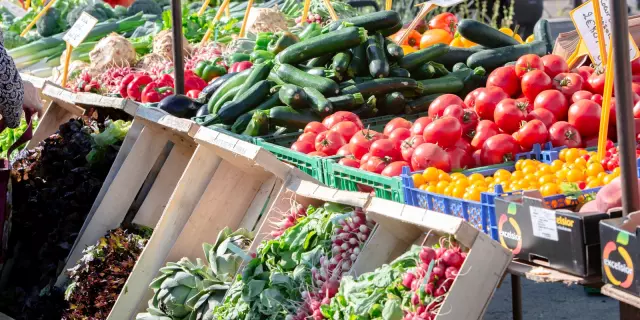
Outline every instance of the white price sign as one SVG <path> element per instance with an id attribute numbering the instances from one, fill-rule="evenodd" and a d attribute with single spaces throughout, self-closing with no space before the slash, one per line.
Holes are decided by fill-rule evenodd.
<path id="1" fill-rule="evenodd" d="M 448 7 L 456 5 L 461 3 L 465 1 L 466 0 L 430 0 L 432 1 L 428 1 L 431 3 L 441 7 Z"/>
<path id="2" fill-rule="evenodd" d="M 98 20 L 92 16 L 85 12 L 84 11 L 71 28 L 62 39 L 74 47 L 79 46 L 98 22 Z"/>
<path id="3" fill-rule="evenodd" d="M 584 42 L 589 53 L 591 60 L 597 65 L 602 64 L 602 58 L 600 54 L 596 22 L 596 16 L 594 12 L 594 7 L 592 1 L 589 1 L 570 12 L 570 15 L 578 33 Z M 608 50 L 611 37 L 611 13 L 608 0 L 599 0 L 605 44 L 605 51 Z M 632 60 L 636 58 L 640 52 L 631 35 L 629 35 L 629 44 L 630 56 Z"/>
<path id="4" fill-rule="evenodd" d="M 6 0 L 2 0 L 1 2 L 0 0 L 0 7 L 2 7 L 6 8 L 9 12 L 15 16 L 15 17 L 20 18 L 24 17 L 26 15 L 27 11 L 25 10 L 20 6 L 12 2 Z"/>
<path id="5" fill-rule="evenodd" d="M 542 238 L 554 241 L 558 241 L 558 236 L 556 218 L 555 211 L 537 207 L 530 207 L 530 212 L 532 223 L 532 227 L 533 235 L 536 237 Z"/>

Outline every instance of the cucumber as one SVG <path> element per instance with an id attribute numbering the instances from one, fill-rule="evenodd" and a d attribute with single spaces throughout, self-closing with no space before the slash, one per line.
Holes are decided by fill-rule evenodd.
<path id="1" fill-rule="evenodd" d="M 366 42 L 362 44 L 351 49 L 352 54 L 352 58 L 350 64 L 348 68 L 347 75 L 350 77 L 364 76 L 362 75 L 368 74 L 368 70 L 366 52 Z"/>
<path id="2" fill-rule="evenodd" d="M 516 60 L 520 57 L 526 54 L 535 54 L 541 56 L 545 55 L 547 51 L 546 44 L 542 41 L 537 40 L 527 44 L 521 44 L 494 49 L 488 49 L 472 54 L 467 60 L 467 66 L 471 68 L 475 68 L 480 66 L 484 67 L 487 71 L 490 71 L 504 65 L 505 63 Z"/>
<path id="3" fill-rule="evenodd" d="M 401 68 L 391 68 L 389 74 L 390 77 L 409 78 L 410 78 L 411 75 L 409 71 L 405 69 Z"/>
<path id="4" fill-rule="evenodd" d="M 265 111 L 256 111 L 252 116 L 246 128 L 242 133 L 242 135 L 250 136 L 254 137 L 268 134 L 269 123 L 268 118 L 268 113 Z"/>
<path id="5" fill-rule="evenodd" d="M 440 78 L 424 80 L 420 81 L 423 86 L 423 94 L 428 95 L 438 93 L 456 93 L 462 90 L 464 86 L 464 84 L 462 80 L 454 76 L 446 76 Z"/>
<path id="6" fill-rule="evenodd" d="M 295 109 L 301 109 L 307 107 L 308 103 L 308 98 L 303 88 L 295 85 L 289 84 L 284 84 L 280 89 L 278 93 L 279 98 L 282 103 Z"/>
<path id="7" fill-rule="evenodd" d="M 304 91 L 308 98 L 308 102 L 311 107 L 311 109 L 320 115 L 324 117 L 332 113 L 333 113 L 333 107 L 326 97 L 316 89 L 308 87 L 304 87 Z"/>
<path id="8" fill-rule="evenodd" d="M 434 78 L 436 74 L 436 70 L 432 64 L 425 63 L 416 69 L 411 72 L 412 79 L 413 78 L 418 80 L 429 79 Z"/>
<path id="9" fill-rule="evenodd" d="M 356 46 L 360 44 L 366 40 L 366 32 L 363 28 L 349 27 L 343 29 L 331 32 L 303 41 L 297 43 L 288 47 L 276 55 L 276 61 L 283 64 L 297 64 L 310 59 L 332 53 L 343 51 Z"/>
<path id="10" fill-rule="evenodd" d="M 237 93 L 239 92 L 240 86 L 238 86 L 231 89 L 215 103 L 211 110 L 212 110 L 211 114 L 215 115 L 225 103 L 232 101 Z"/>
<path id="11" fill-rule="evenodd" d="M 472 19 L 464 19 L 459 22 L 457 30 L 463 37 L 473 42 L 489 48 L 496 48 L 520 44 L 515 38 L 514 38 L 490 26 Z"/>
<path id="12" fill-rule="evenodd" d="M 242 72 L 236 73 L 219 87 L 213 94 L 209 100 L 208 104 L 209 108 L 209 113 L 212 114 L 215 106 L 218 100 L 226 94 L 233 88 L 241 86 L 247 78 L 251 72 L 251 68 L 243 71 Z"/>
<path id="13" fill-rule="evenodd" d="M 384 29 L 379 31 L 382 36 L 387 37 L 388 37 L 395 34 L 403 28 L 403 25 L 400 21 L 399 23 L 395 25 L 392 27 Z"/>
<path id="14" fill-rule="evenodd" d="M 263 102 L 269 93 L 273 82 L 266 80 L 262 80 L 253 85 L 251 88 L 242 94 L 235 100 L 222 106 L 217 114 L 218 117 L 221 122 L 227 124 L 233 124 L 239 116 L 255 108 Z"/>
<path id="15" fill-rule="evenodd" d="M 402 93 L 398 92 L 393 92 L 386 95 L 377 101 L 379 101 L 377 107 L 381 113 L 389 115 L 395 115 L 403 113 L 405 109 L 407 101 Z"/>
<path id="16" fill-rule="evenodd" d="M 347 71 L 347 67 L 348 68 L 351 61 L 351 51 L 347 50 L 346 51 L 340 52 L 335 55 L 332 59 L 332 69 L 341 74 Z"/>
<path id="17" fill-rule="evenodd" d="M 389 64 L 386 57 L 383 47 L 384 41 L 383 37 L 378 34 L 374 34 L 369 36 L 367 40 L 367 50 L 366 52 L 369 63 L 369 71 L 372 77 L 377 78 L 386 78 L 389 74 Z"/>
<path id="18" fill-rule="evenodd" d="M 342 94 L 353 94 L 359 92 L 365 97 L 369 97 L 373 95 L 379 95 L 399 91 L 413 91 L 421 93 L 423 89 L 421 84 L 417 80 L 406 78 L 385 78 L 381 79 L 376 79 L 356 84 L 356 85 L 348 87 L 342 90 Z"/>
<path id="19" fill-rule="evenodd" d="M 397 62 L 399 66 L 408 70 L 411 71 L 416 68 L 423 64 L 433 60 L 448 53 L 449 49 L 449 46 L 444 44 L 435 44 L 429 47 L 406 55 Z"/>
<path id="20" fill-rule="evenodd" d="M 329 61 L 331 61 L 333 54 L 327 54 L 322 56 L 313 58 L 309 60 L 306 64 L 306 66 L 311 68 L 316 67 L 325 67 Z"/>
<path id="21" fill-rule="evenodd" d="M 433 94 L 425 96 L 415 100 L 408 102 L 405 109 L 405 114 L 415 114 L 428 111 L 428 109 L 432 102 L 438 97 L 442 95 L 441 93 L 436 93 L 438 94 Z"/>
<path id="22" fill-rule="evenodd" d="M 455 64 L 462 62 L 465 63 L 469 56 L 470 56 L 474 53 L 478 52 L 482 50 L 481 48 L 472 47 L 470 48 L 466 48 L 450 47 L 450 48 L 447 54 L 439 57 L 432 61 L 442 64 L 447 68 L 451 69 Z"/>
<path id="23" fill-rule="evenodd" d="M 350 111 L 355 109 L 360 106 L 365 102 L 362 94 L 358 93 L 353 94 L 348 94 L 335 97 L 328 98 L 328 102 L 329 101 L 333 107 L 334 111 Z"/>
<path id="24" fill-rule="evenodd" d="M 294 84 L 303 87 L 311 87 L 316 89 L 327 97 L 336 95 L 339 91 L 339 87 L 337 83 L 330 79 L 309 74 L 288 64 L 281 64 L 275 66 L 275 72 L 284 82 Z"/>
<path id="25" fill-rule="evenodd" d="M 333 22 L 323 29 L 326 31 L 335 31 L 345 22 L 357 27 L 361 27 L 365 29 L 369 32 L 374 32 L 393 27 L 401 23 L 400 15 L 395 11 L 380 11 L 372 13 L 353 17 Z"/>
<path id="26" fill-rule="evenodd" d="M 297 110 L 287 106 L 277 106 L 268 110 L 268 115 L 270 123 L 277 126 L 283 126 L 288 128 L 303 129 L 309 122 L 318 121 L 322 119 L 309 109 Z"/>
<path id="27" fill-rule="evenodd" d="M 388 60 L 396 62 L 404 56 L 404 52 L 402 48 L 392 41 L 385 39 L 384 42 L 386 56 L 387 56 Z"/>
<path id="28" fill-rule="evenodd" d="M 542 41 L 546 46 L 546 52 L 544 53 L 549 53 L 553 52 L 554 43 L 550 27 L 548 20 L 541 18 L 534 26 L 533 32 L 535 41 L 536 40 Z"/>
<path id="29" fill-rule="evenodd" d="M 250 88 L 259 81 L 266 80 L 270 72 L 273 67 L 273 61 L 267 61 L 267 62 L 260 64 L 252 66 L 252 71 L 246 80 L 242 85 L 234 98 L 234 100 L 243 94 Z"/>
<path id="30" fill-rule="evenodd" d="M 280 85 L 284 85 L 285 83 L 272 69 L 270 72 L 268 78 L 267 76 L 267 80 L 273 81 L 275 84 Z"/>

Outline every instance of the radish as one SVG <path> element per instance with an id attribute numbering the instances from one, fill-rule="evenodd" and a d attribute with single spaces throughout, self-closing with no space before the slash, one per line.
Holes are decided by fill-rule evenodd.
<path id="1" fill-rule="evenodd" d="M 451 249 L 445 251 L 442 257 L 443 262 L 449 266 L 460 268 L 464 262 L 462 257 L 459 252 Z"/>
<path id="2" fill-rule="evenodd" d="M 446 250 L 447 249 L 440 247 L 442 248 L 439 248 L 435 250 L 436 256 L 437 259 L 441 259 L 442 257 L 442 256 Z"/>
<path id="3" fill-rule="evenodd" d="M 458 268 L 451 266 L 445 270 L 445 275 L 446 279 L 454 279 L 457 277 L 459 270 Z"/>
<path id="4" fill-rule="evenodd" d="M 425 264 L 429 265 L 433 259 L 434 260 L 436 257 L 436 252 L 434 249 L 427 247 L 423 247 L 419 255 L 420 260 Z"/>
<path id="5" fill-rule="evenodd" d="M 414 293 L 412 297 L 411 302 L 414 305 L 419 305 L 420 303 L 420 299 L 418 295 L 419 294 Z"/>
<path id="6" fill-rule="evenodd" d="M 403 276 L 402 285 L 407 288 L 411 288 L 411 285 L 415 278 L 415 276 L 413 273 L 409 272 L 408 272 Z"/>

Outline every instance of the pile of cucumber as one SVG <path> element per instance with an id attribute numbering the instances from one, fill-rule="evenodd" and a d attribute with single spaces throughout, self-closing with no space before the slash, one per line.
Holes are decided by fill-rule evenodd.
<path id="1" fill-rule="evenodd" d="M 486 70 L 491 70 L 510 53 L 513 57 L 502 63 L 518 59 L 513 52 L 541 53 L 548 48 L 542 49 L 540 42 L 524 45 L 513 45 L 510 37 L 503 37 L 496 34 L 475 38 L 471 34 L 478 34 L 478 30 L 470 31 L 469 39 L 483 46 L 470 49 L 452 48 L 442 43 L 405 55 L 401 47 L 386 38 L 402 28 L 399 13 L 392 11 L 381 11 L 334 22 L 323 27 L 321 32 L 301 31 L 298 36 L 302 39 L 297 42 L 290 42 L 269 60 L 263 60 L 249 69 L 226 77 L 215 83 L 215 90 L 208 94 L 207 106 L 194 120 L 204 126 L 220 128 L 248 136 L 258 136 L 298 131 L 312 121 L 317 121 L 337 111 L 352 111 L 364 119 L 384 115 L 411 114 L 427 111 L 431 102 L 440 95 L 447 93 L 457 94 L 464 98 L 468 92 L 486 84 Z M 476 28 L 463 19 L 464 30 Z M 306 29 L 319 27 L 310 23 Z M 494 52 L 508 49 L 512 51 L 499 53 Z M 503 33 L 486 26 L 497 33 Z"/>

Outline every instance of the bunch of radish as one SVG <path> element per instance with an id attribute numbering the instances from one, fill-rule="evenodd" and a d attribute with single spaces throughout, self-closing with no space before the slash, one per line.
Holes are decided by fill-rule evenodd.
<path id="1" fill-rule="evenodd" d="M 306 20 L 306 23 L 317 23 L 321 24 L 323 22 L 322 17 L 318 14 L 309 14 Z M 295 20 L 296 25 L 297 24 L 300 24 L 302 20 L 301 21 L 301 17 L 297 17 Z"/>
<path id="2" fill-rule="evenodd" d="M 417 268 L 404 274 L 402 280 L 402 286 L 410 290 L 411 294 L 411 302 L 412 306 L 411 311 L 406 311 L 403 320 L 433 320 L 436 316 L 460 269 L 466 258 L 466 254 L 457 245 L 451 245 L 448 248 L 441 247 L 436 249 L 429 247 L 423 247 L 419 254 L 420 261 Z M 444 244 L 443 240 L 440 244 Z"/>
<path id="3" fill-rule="evenodd" d="M 285 213 L 283 218 L 279 221 L 275 223 L 276 230 L 271 231 L 271 237 L 276 238 L 283 234 L 288 228 L 295 226 L 299 219 L 305 217 L 306 215 L 307 208 L 297 203 L 292 205 L 291 209 Z"/>

